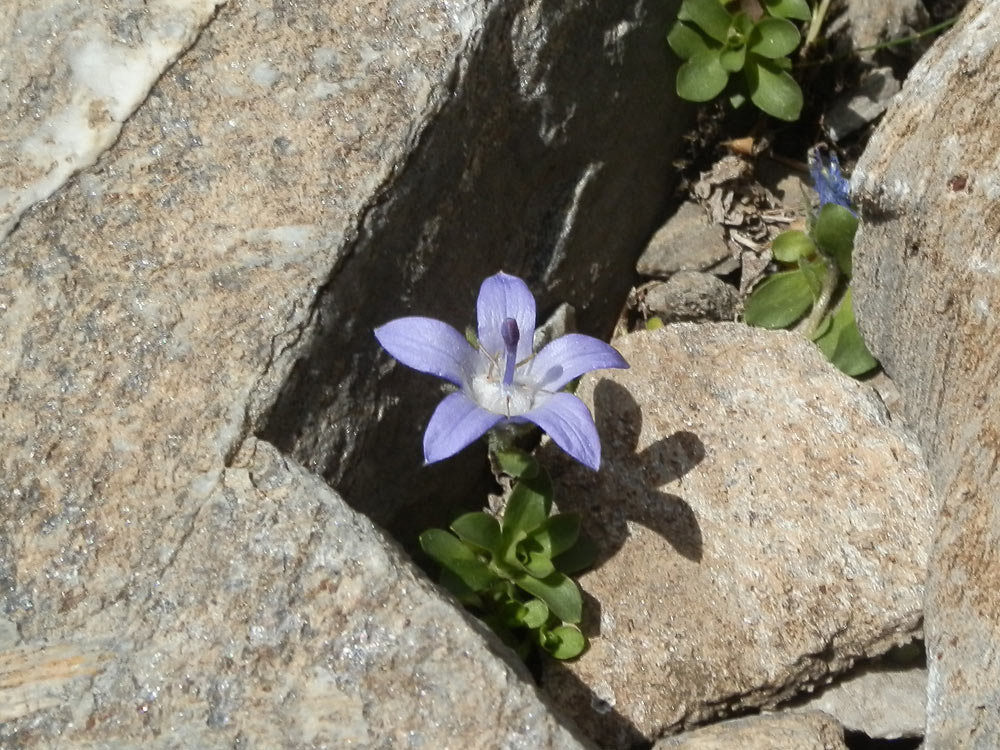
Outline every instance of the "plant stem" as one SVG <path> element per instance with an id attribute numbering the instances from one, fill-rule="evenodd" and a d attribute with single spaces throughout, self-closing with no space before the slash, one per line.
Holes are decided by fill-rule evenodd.
<path id="1" fill-rule="evenodd" d="M 819 296 L 803 326 L 803 334 L 811 340 L 820 323 L 828 310 L 835 290 L 839 282 L 839 273 L 836 262 L 832 259 L 822 256 L 827 266 L 826 273 L 823 280 Z"/>
<path id="2" fill-rule="evenodd" d="M 820 0 L 819 4 L 814 11 L 811 18 L 810 23 L 802 49 L 802 55 L 815 43 L 830 6 L 830 0 Z"/>

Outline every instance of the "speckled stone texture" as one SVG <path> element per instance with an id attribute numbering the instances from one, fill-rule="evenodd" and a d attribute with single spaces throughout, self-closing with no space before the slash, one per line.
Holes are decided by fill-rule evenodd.
<path id="1" fill-rule="evenodd" d="M 1000 748 L 1000 521 L 998 459 L 1000 455 L 1000 407 L 995 393 L 1000 364 L 1000 179 L 1000 43 L 1000 19 L 995 2 L 971 2 L 956 27 L 940 39 L 911 72 L 908 81 L 857 165 L 853 181 L 864 217 L 856 244 L 854 296 L 859 324 L 870 346 L 902 391 L 906 414 L 925 452 L 942 504 L 928 584 L 926 619 L 929 677 L 927 749 Z"/>
<path id="2" fill-rule="evenodd" d="M 255 490 L 235 480 L 236 460 L 285 388 L 267 434 L 331 479 L 343 480 L 353 504 L 390 518 L 423 481 L 418 432 L 437 395 L 420 377 L 397 378 L 371 335 L 372 327 L 404 311 L 436 314 L 462 324 L 482 277 L 500 268 L 524 274 L 547 298 L 577 302 L 584 329 L 611 324 L 670 171 L 670 122 L 684 129 L 672 106 L 663 33 L 676 4 L 596 0 L 564 6 L 447 0 L 352 2 L 230 0 L 213 15 L 189 50 L 167 69 L 107 151 L 49 198 L 26 211 L 0 248 L 0 629 L 17 690 L 71 670 L 72 694 L 24 699 L 0 728 L 0 745 L 71 747 L 93 733 L 105 743 L 150 747 L 183 735 L 183 747 L 231 746 L 264 730 L 227 717 L 254 717 L 265 687 L 304 707 L 302 721 L 276 725 L 257 746 L 310 746 L 299 735 L 312 695 L 323 713 L 321 688 L 341 664 L 319 645 L 284 651 L 297 638 L 337 640 L 342 622 L 297 598 L 296 573 L 323 543 L 336 556 L 338 538 L 317 520 L 316 538 L 300 536 L 310 512 L 270 543 L 281 550 L 283 583 L 243 559 L 277 518 L 263 514 L 216 524 L 214 513 L 254 512 Z M 347 694 L 342 713 L 359 701 L 366 717 L 387 699 L 393 716 L 368 725 L 371 746 L 417 746 L 420 735 L 462 721 L 496 742 L 495 696 L 526 690 L 501 666 L 482 664 L 488 679 L 461 692 L 489 691 L 468 717 L 456 717 L 446 671 L 413 685 L 445 684 L 404 696 L 383 692 L 424 663 L 407 659 L 407 631 L 399 630 L 400 649 L 382 683 Z M 384 609 L 392 627 L 405 625 L 406 597 L 364 598 L 372 584 L 362 568 L 344 563 L 330 585 L 353 594 L 361 619 Z M 141 30 L 166 4 L 123 5 L 121 18 L 101 14 Z M 468 671 L 465 642 L 448 636 L 436 661 Z M 359 626 L 340 646 L 363 649 L 367 632 Z M 191 545 L 206 532 L 227 554 L 214 558 L 207 540 Z M 63 55 L 63 46 L 38 44 L 38 54 Z M 511 739 L 525 731 L 519 718 L 505 725 Z M 363 464 L 367 482 L 346 479 Z M 53 86 L 74 83 L 53 74 Z"/>
<path id="3" fill-rule="evenodd" d="M 833 718 L 821 712 L 813 712 L 808 714 L 792 715 L 763 715 L 734 720 L 700 729 L 684 735 L 663 740 L 654 745 L 653 750 L 844 750 L 843 731 Z"/>
<path id="4" fill-rule="evenodd" d="M 362 516 L 353 511 L 322 481 L 283 457 L 270 445 L 250 439 L 201 504 L 185 542 L 164 564 L 142 608 L 126 600 L 110 601 L 77 633 L 51 633 L 36 646 L 0 644 L 0 746 L 31 748 L 377 748 L 584 749 L 544 706 L 525 672 L 495 657 L 492 637 L 487 639 Z"/>
<path id="5" fill-rule="evenodd" d="M 575 464 L 549 443 L 542 456 L 554 468 L 559 509 L 578 511 L 600 549 L 597 567 L 580 578 L 591 616 L 583 622 L 592 646 L 577 662 L 547 667 L 543 682 L 558 704 L 606 747 L 617 748 L 747 708 L 772 706 L 864 658 L 919 636 L 926 567 L 936 506 L 925 469 L 914 445 L 892 424 L 874 390 L 841 374 L 801 335 L 723 324 L 680 324 L 624 337 L 615 342 L 632 369 L 586 375 L 577 393 L 594 409 L 605 456 L 597 474 Z"/>
<path id="6" fill-rule="evenodd" d="M 0 242 L 29 206 L 52 195 L 74 171 L 90 166 L 117 137 L 123 123 L 141 103 L 158 77 L 194 40 L 222 0 L 119 0 L 112 4 L 66 0 L 6 0 L 0 8 L 0 220 Z"/>

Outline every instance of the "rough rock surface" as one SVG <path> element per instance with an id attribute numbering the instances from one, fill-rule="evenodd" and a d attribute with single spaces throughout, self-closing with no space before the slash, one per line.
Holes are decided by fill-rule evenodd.
<path id="1" fill-rule="evenodd" d="M 871 738 L 891 739 L 923 736 L 926 716 L 927 669 L 919 667 L 908 669 L 863 669 L 825 689 L 821 693 L 806 701 L 796 710 L 811 711 L 822 711 L 834 717 L 845 729 L 861 732 Z"/>
<path id="2" fill-rule="evenodd" d="M 577 662 L 547 667 L 543 682 L 557 703 L 605 746 L 616 748 L 748 707 L 767 707 L 918 634 L 935 506 L 925 468 L 914 445 L 892 425 L 875 391 L 838 373 L 806 339 L 791 333 L 764 331 L 736 324 L 677 324 L 615 341 L 632 369 L 585 376 L 577 393 L 594 409 L 605 455 L 597 474 L 572 463 L 551 443 L 542 449 L 558 483 L 559 508 L 578 511 L 600 547 L 597 567 L 580 578 L 591 613 L 583 621 L 592 646 Z"/>
<path id="3" fill-rule="evenodd" d="M 821 712 L 811 712 L 807 714 L 792 715 L 786 714 L 762 715 L 728 721 L 662 740 L 654 746 L 655 750 L 847 750 L 843 740 L 843 730 L 833 718 Z"/>
<path id="4" fill-rule="evenodd" d="M 0 249 L 0 598 L 10 687 L 23 688 L 0 744 L 70 746 L 57 733 L 98 732 L 134 747 L 190 730 L 191 747 L 212 746 L 228 716 L 249 716 L 266 685 L 303 705 L 301 721 L 289 714 L 259 746 L 300 745 L 298 731 L 325 711 L 323 687 L 341 663 L 316 644 L 291 652 L 295 639 L 340 638 L 343 622 L 297 599 L 296 577 L 319 541 L 300 536 L 309 513 L 284 537 L 274 537 L 284 589 L 271 571 L 231 569 L 281 515 L 254 514 L 255 493 L 232 472 L 302 354 L 329 350 L 329 363 L 312 358 L 298 369 L 296 384 L 316 378 L 316 390 L 291 388 L 271 431 L 324 471 L 336 459 L 338 476 L 363 458 L 395 507 L 416 485 L 420 425 L 413 416 L 436 396 L 419 377 L 394 380 L 370 333 L 374 325 L 430 299 L 428 314 L 468 315 L 479 280 L 500 266 L 523 274 L 547 295 L 586 304 L 585 329 L 615 319 L 641 237 L 648 233 L 670 160 L 663 133 L 674 116 L 662 33 L 677 3 L 583 2 L 569 8 L 495 2 L 265 2 L 229 0 L 126 122 L 112 147 L 47 200 L 27 210 Z M 394 747 L 398 726 L 425 733 L 450 724 L 454 703 L 444 670 L 420 678 L 424 696 L 391 694 L 391 679 L 347 695 L 334 713 L 388 699 L 371 744 Z M 406 632 L 405 596 L 366 599 L 363 565 L 345 562 L 334 585 L 374 627 L 383 628 L 412 652 L 425 653 L 434 630 Z M 503 666 L 484 664 L 486 696 L 464 696 L 493 710 L 515 683 Z M 360 626 L 338 643 L 362 656 L 380 634 Z M 437 663 L 461 664 L 464 640 L 434 641 Z M 379 495 L 352 484 L 354 504 L 378 509 Z M 641 199 L 616 212 L 626 176 Z M 584 90 L 600 104 L 601 120 L 570 94 Z M 339 539 L 320 517 L 317 530 L 336 556 Z M 56 695 L 34 696 L 32 680 L 53 682 Z M 214 523 L 232 505 L 253 516 Z M 421 666 L 400 656 L 391 665 L 401 675 Z M 205 532 L 228 554 L 198 563 L 211 550 Z M 364 605 L 394 609 L 385 626 Z M 134 27 L 141 30 L 154 9 L 145 3 Z M 620 132 L 619 117 L 650 133 Z M 537 702 L 524 713 L 549 724 Z M 501 730 L 483 715 L 483 737 Z M 3 87 L 6 113 L 18 91 Z M 525 723 L 515 717 L 507 726 L 513 738 Z M 235 729 L 224 737 L 228 748 L 240 739 Z M 399 724 L 406 707 L 421 714 Z"/>
<path id="5" fill-rule="evenodd" d="M 146 600 L 108 601 L 82 631 L 54 630 L 25 643 L 0 642 L 0 747 L 64 749 L 79 747 L 212 748 L 376 748 L 583 748 L 544 706 L 524 670 L 513 668 L 492 653 L 492 643 L 361 515 L 351 510 L 323 481 L 281 456 L 271 445 L 251 438 L 202 499 L 183 546 L 165 563 Z"/>
<path id="6" fill-rule="evenodd" d="M 658 316 L 664 323 L 713 321 L 730 321 L 734 319 L 739 303 L 737 291 L 733 286 L 710 274 L 688 271 L 681 271 L 674 274 L 665 282 L 651 282 L 637 290 L 638 303 L 645 317 Z"/>
<path id="7" fill-rule="evenodd" d="M 972 2 L 955 28 L 941 38 L 914 69 L 856 167 L 853 183 L 864 217 L 856 244 L 854 280 L 856 313 L 868 344 L 901 390 L 907 420 L 914 428 L 929 463 L 942 504 L 928 584 L 926 621 L 929 679 L 927 748 L 994 748 L 1000 746 L 1000 560 L 995 553 L 1000 541 L 1000 473 L 1000 404 L 994 394 L 1000 366 L 1000 182 L 1000 135 L 995 125 L 1000 117 L 1000 17 L 993 2 Z"/>
<path id="8" fill-rule="evenodd" d="M 47 0 L 41 13 L 35 0 L 6 0 L 0 10 L 0 226 L 1 242 L 26 208 L 54 193 L 74 171 L 90 166 L 117 137 L 123 123 L 140 104 L 159 75 L 192 42 L 222 0 L 175 0 L 150 4 L 142 0 L 122 0 L 113 4 L 67 0 Z"/>
<path id="9" fill-rule="evenodd" d="M 636 270 L 640 275 L 662 278 L 666 278 L 679 271 L 706 271 L 731 257 L 722 227 L 711 221 L 703 208 L 695 202 L 685 201 L 654 235 L 636 264 Z"/>

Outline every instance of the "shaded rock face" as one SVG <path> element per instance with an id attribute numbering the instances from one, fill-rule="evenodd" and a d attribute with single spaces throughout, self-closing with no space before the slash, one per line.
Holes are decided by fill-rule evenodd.
<path id="1" fill-rule="evenodd" d="M 597 474 L 574 464 L 551 444 L 543 444 L 543 461 L 553 468 L 559 509 L 577 511 L 600 548 L 597 566 L 579 579 L 588 606 L 582 627 L 591 639 L 590 649 L 576 662 L 546 666 L 543 682 L 557 704 L 606 747 L 618 748 L 748 708 L 769 707 L 920 633 L 925 573 L 936 506 L 926 471 L 914 445 L 890 421 L 874 390 L 842 375 L 803 337 L 733 324 L 680 324 L 624 337 L 615 343 L 632 368 L 585 376 L 577 393 L 594 411 L 605 454 Z"/>
<path id="2" fill-rule="evenodd" d="M 338 745 L 364 722 L 370 746 L 446 745 L 451 731 L 514 747 L 535 747 L 533 721 L 554 746 L 575 746 L 513 669 L 497 663 L 463 617 L 454 638 L 433 630 L 447 606 L 414 631 L 410 610 L 441 603 L 379 536 L 288 460 L 300 489 L 267 499 L 247 477 L 246 448 L 270 444 L 253 438 L 299 359 L 303 362 L 268 430 L 285 449 L 317 453 L 311 465 L 347 482 L 346 466 L 369 460 L 386 480 L 384 494 L 366 492 L 359 503 L 391 519 L 404 469 L 412 481 L 419 469 L 419 416 L 435 395 L 411 373 L 399 380 L 371 337 L 371 328 L 394 315 L 419 311 L 461 323 L 481 278 L 503 264 L 555 298 L 576 300 L 584 328 L 610 324 L 616 263 L 629 264 L 630 232 L 641 233 L 670 158 L 630 152 L 642 138 L 616 127 L 614 87 L 655 71 L 644 90 L 663 80 L 653 105 L 617 102 L 623 119 L 657 133 L 647 144 L 663 147 L 670 72 L 644 55 L 666 55 L 661 29 L 676 6 L 594 2 L 563 10 L 550 4 L 230 1 L 213 14 L 178 13 L 176 55 L 191 40 L 195 44 L 164 73 L 100 159 L 20 217 L 0 249 L 0 410 L 0 636 L 4 691 L 0 744 L 62 748 L 90 742 L 152 747 L 177 733 L 188 747 L 234 746 L 247 738 L 265 747 Z M 444 667 L 407 682 L 423 665 L 464 663 L 469 648 L 481 649 L 475 678 L 457 692 L 486 702 L 458 713 Z M 568 89 L 566 64 L 598 65 L 586 91 L 601 100 L 602 128 L 588 109 L 548 95 Z M 288 715 L 279 700 L 295 704 L 323 730 L 310 735 Z M 622 194 L 624 173 L 637 179 L 627 213 L 605 211 Z M 1 111 L 8 114 L 21 85 L 3 78 Z M 539 269 L 534 250 L 554 237 L 561 242 Z M 374 591 L 379 576 L 405 579 L 395 591 Z M 577 137 L 588 124 L 602 134 L 589 146 Z M 391 641 L 400 646 L 386 661 L 374 651 Z M 357 548 L 338 536 L 338 529 L 367 541 Z M 96 65 L 93 80 L 121 69 Z M 324 382 L 303 391 L 304 374 Z M 35 29 L 42 54 L 49 30 Z M 327 347 L 329 369 L 314 366 Z"/>
<path id="3" fill-rule="evenodd" d="M 522 276 L 537 295 L 540 318 L 563 301 L 575 306 L 581 332 L 609 334 L 629 286 L 636 252 L 654 226 L 669 175 L 673 147 L 687 123 L 672 98 L 674 62 L 662 41 L 679 4 L 619 0 L 568 5 L 553 2 L 489 3 L 450 81 L 448 96 L 420 136 L 408 161 L 393 174 L 365 213 L 349 252 L 315 304 L 316 329 L 308 352 L 281 393 L 262 435 L 328 479 L 357 507 L 386 524 L 408 503 L 404 524 L 410 530 L 421 507 L 441 508 L 443 515 L 425 520 L 444 524 L 448 501 L 468 495 L 468 477 L 486 464 L 479 446 L 444 466 L 422 467 L 421 434 L 442 391 L 435 380 L 392 365 L 375 344 L 370 329 L 393 318 L 413 313 L 443 319 L 461 330 L 474 322 L 475 298 L 482 279 L 499 270 Z"/>
<path id="4" fill-rule="evenodd" d="M 1000 143 L 996 123 L 1000 117 L 1000 87 L 996 73 L 1000 66 L 1000 19 L 992 2 L 970 2 L 959 24 L 935 44 L 915 68 L 857 165 L 853 183 L 864 217 L 857 241 L 854 279 L 856 312 L 866 340 L 902 392 L 907 418 L 919 438 L 943 503 L 929 575 L 926 620 L 929 679 L 927 748 L 997 747 L 1000 743 L 1000 561 L 994 553 L 1000 534 L 998 459 L 1000 452 L 1000 407 L 993 391 L 1000 367 L 1000 271 L 1000 203 Z"/>

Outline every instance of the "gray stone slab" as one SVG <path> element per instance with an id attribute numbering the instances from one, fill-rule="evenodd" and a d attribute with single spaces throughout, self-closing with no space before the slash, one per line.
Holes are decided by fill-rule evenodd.
<path id="1" fill-rule="evenodd" d="M 847 750 L 843 740 L 843 730 L 833 718 L 820 712 L 796 715 L 778 714 L 761 715 L 728 721 L 662 740 L 655 745 L 653 750 L 730 750 L 735 747 L 744 750 Z"/>
<path id="2" fill-rule="evenodd" d="M 957 26 L 939 40 L 915 68 L 858 163 L 853 182 L 864 216 L 856 245 L 854 282 L 857 316 L 868 343 L 902 393 L 906 418 L 918 435 L 943 503 L 929 576 L 926 609 L 928 684 L 928 732 L 925 744 L 929 749 L 1000 747 L 1000 561 L 993 552 L 1000 534 L 998 463 L 1000 413 L 994 387 L 1000 367 L 1000 247 L 997 202 L 1000 197 L 1000 143 L 996 123 L 999 117 L 1000 19 L 992 2 L 971 2 Z"/>
<path id="3" fill-rule="evenodd" d="M 583 750 L 584 745 L 548 711 L 523 666 L 512 666 L 496 655 L 505 648 L 453 606 L 368 519 L 351 510 L 323 481 L 280 455 L 271 445 L 251 439 L 206 492 L 182 544 L 171 552 L 145 601 L 128 598 L 110 602 L 72 632 L 53 631 L 0 649 L 0 746 L 36 748 L 442 748 L 446 747 Z"/>
<path id="4" fill-rule="evenodd" d="M 768 708 L 920 633 L 924 587 L 936 503 L 925 467 L 913 441 L 892 424 L 876 392 L 838 372 L 808 340 L 796 334 L 722 323 L 673 325 L 624 337 L 614 342 L 631 367 L 584 376 L 577 393 L 594 411 L 603 446 L 602 468 L 597 474 L 573 463 L 549 443 L 542 456 L 554 473 L 559 509 L 577 511 L 600 549 L 596 566 L 579 578 L 588 603 L 583 628 L 591 640 L 589 650 L 573 663 L 547 665 L 543 682 L 561 708 L 604 745 L 617 747 L 753 708 Z"/>

